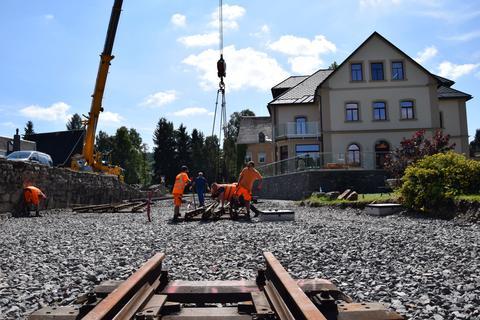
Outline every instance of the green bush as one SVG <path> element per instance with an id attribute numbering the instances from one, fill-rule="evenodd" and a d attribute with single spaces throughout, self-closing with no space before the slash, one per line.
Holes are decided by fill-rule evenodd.
<path id="1" fill-rule="evenodd" d="M 467 159 L 462 155 L 451 151 L 446 153 L 441 153 L 426 157 L 407 168 L 402 179 L 403 184 L 400 190 L 404 205 L 413 209 L 428 211 L 433 209 L 437 209 L 450 203 L 455 196 L 466 194 L 475 194 L 480 192 L 480 162 Z"/>

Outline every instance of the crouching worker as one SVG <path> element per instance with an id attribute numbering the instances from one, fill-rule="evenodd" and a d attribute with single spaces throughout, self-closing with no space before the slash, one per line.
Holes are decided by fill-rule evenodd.
<path id="1" fill-rule="evenodd" d="M 211 195 L 212 199 L 215 199 L 221 203 L 221 207 L 223 208 L 225 202 L 229 203 L 232 199 L 235 194 L 237 187 L 237 183 L 227 184 L 221 184 L 213 183 L 211 186 Z"/>
<path id="2" fill-rule="evenodd" d="M 29 186 L 24 188 L 24 207 L 26 216 L 30 216 L 30 210 L 31 206 L 35 211 L 36 213 L 35 217 L 40 217 L 39 210 L 40 201 L 46 199 L 46 195 L 38 188 L 33 186 Z"/>
<path id="3" fill-rule="evenodd" d="M 181 172 L 176 176 L 175 183 L 172 192 L 174 199 L 174 214 L 173 221 L 177 221 L 180 216 L 180 207 L 182 203 L 182 197 L 185 189 L 191 182 L 191 181 L 188 176 L 189 171 L 187 166 L 183 165 L 181 168 Z"/>

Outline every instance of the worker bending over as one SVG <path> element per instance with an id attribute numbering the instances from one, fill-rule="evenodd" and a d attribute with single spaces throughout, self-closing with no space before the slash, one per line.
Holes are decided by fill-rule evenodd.
<path id="1" fill-rule="evenodd" d="M 191 181 L 188 176 L 189 171 L 187 166 L 183 165 L 181 168 L 181 172 L 176 176 L 175 183 L 172 192 L 174 199 L 174 214 L 173 221 L 177 221 L 180 216 L 180 207 L 182 203 L 182 197 L 185 189 L 191 182 Z"/>
<path id="2" fill-rule="evenodd" d="M 221 204 L 222 210 L 224 206 L 225 202 L 229 203 L 233 198 L 236 192 L 237 187 L 237 183 L 227 184 L 221 184 L 213 183 L 211 187 L 211 195 L 212 199 L 215 199 L 222 203 Z"/>
<path id="3" fill-rule="evenodd" d="M 253 161 L 249 161 L 246 167 L 241 171 L 238 182 L 238 186 L 236 192 L 236 196 L 241 197 L 243 196 L 248 217 L 250 213 L 250 202 L 252 199 L 252 191 L 255 180 L 260 180 L 259 182 L 258 189 L 262 188 L 261 187 L 261 183 L 262 177 L 260 173 L 254 168 L 255 165 Z M 255 216 L 258 216 L 258 213 L 255 213 Z"/>
<path id="4" fill-rule="evenodd" d="M 46 199 L 46 195 L 38 188 L 34 186 L 29 186 L 24 188 L 24 201 L 25 207 L 24 205 L 26 215 L 29 216 L 30 214 L 30 206 L 31 208 L 32 206 L 36 213 L 36 217 L 40 217 L 39 210 L 40 201 Z"/>

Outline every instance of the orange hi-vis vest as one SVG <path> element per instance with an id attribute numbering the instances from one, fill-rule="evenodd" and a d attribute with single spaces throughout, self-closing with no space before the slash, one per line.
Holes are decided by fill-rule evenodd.
<path id="1" fill-rule="evenodd" d="M 180 172 L 176 177 L 174 186 L 172 192 L 173 194 L 182 195 L 187 184 L 190 180 L 188 177 L 187 173 L 183 172 Z"/>
<path id="2" fill-rule="evenodd" d="M 29 186 L 25 188 L 24 189 L 24 195 L 26 203 L 31 204 L 33 204 L 37 206 L 39 205 L 40 197 L 45 197 L 43 193 L 40 189 L 33 186 Z"/>
<path id="3" fill-rule="evenodd" d="M 235 194 L 237 187 L 237 183 L 234 183 L 230 184 L 226 184 L 222 186 L 225 188 L 223 198 L 226 201 L 230 201 Z"/>

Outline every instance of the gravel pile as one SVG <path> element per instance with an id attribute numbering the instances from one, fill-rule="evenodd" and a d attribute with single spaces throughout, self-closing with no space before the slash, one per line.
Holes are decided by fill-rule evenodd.
<path id="1" fill-rule="evenodd" d="M 205 223 L 199 222 L 171 224 L 172 207 L 170 201 L 155 204 L 152 216 L 154 223 L 148 223 L 145 214 L 75 214 L 70 211 L 52 210 L 42 217 L 10 219 L 0 224 L 0 319 L 21 319 L 41 306 L 70 304 L 79 294 L 90 291 L 97 282 L 107 279 L 124 279 L 156 252 L 165 252 L 167 256 L 165 263 L 172 279 L 197 280 L 254 279 L 257 269 L 264 266 L 262 251 L 272 251 L 294 278 L 324 277 L 331 280 L 356 301 L 379 301 L 411 319 L 480 319 L 480 265 L 479 252 L 480 226 L 475 224 L 414 218 L 405 216 L 370 217 L 355 209 L 312 208 L 298 207 L 292 202 L 277 201 L 258 204 L 261 210 L 270 206 L 295 208 L 297 221 L 293 222 L 259 222 L 256 218 L 251 222 L 222 221 Z"/>

